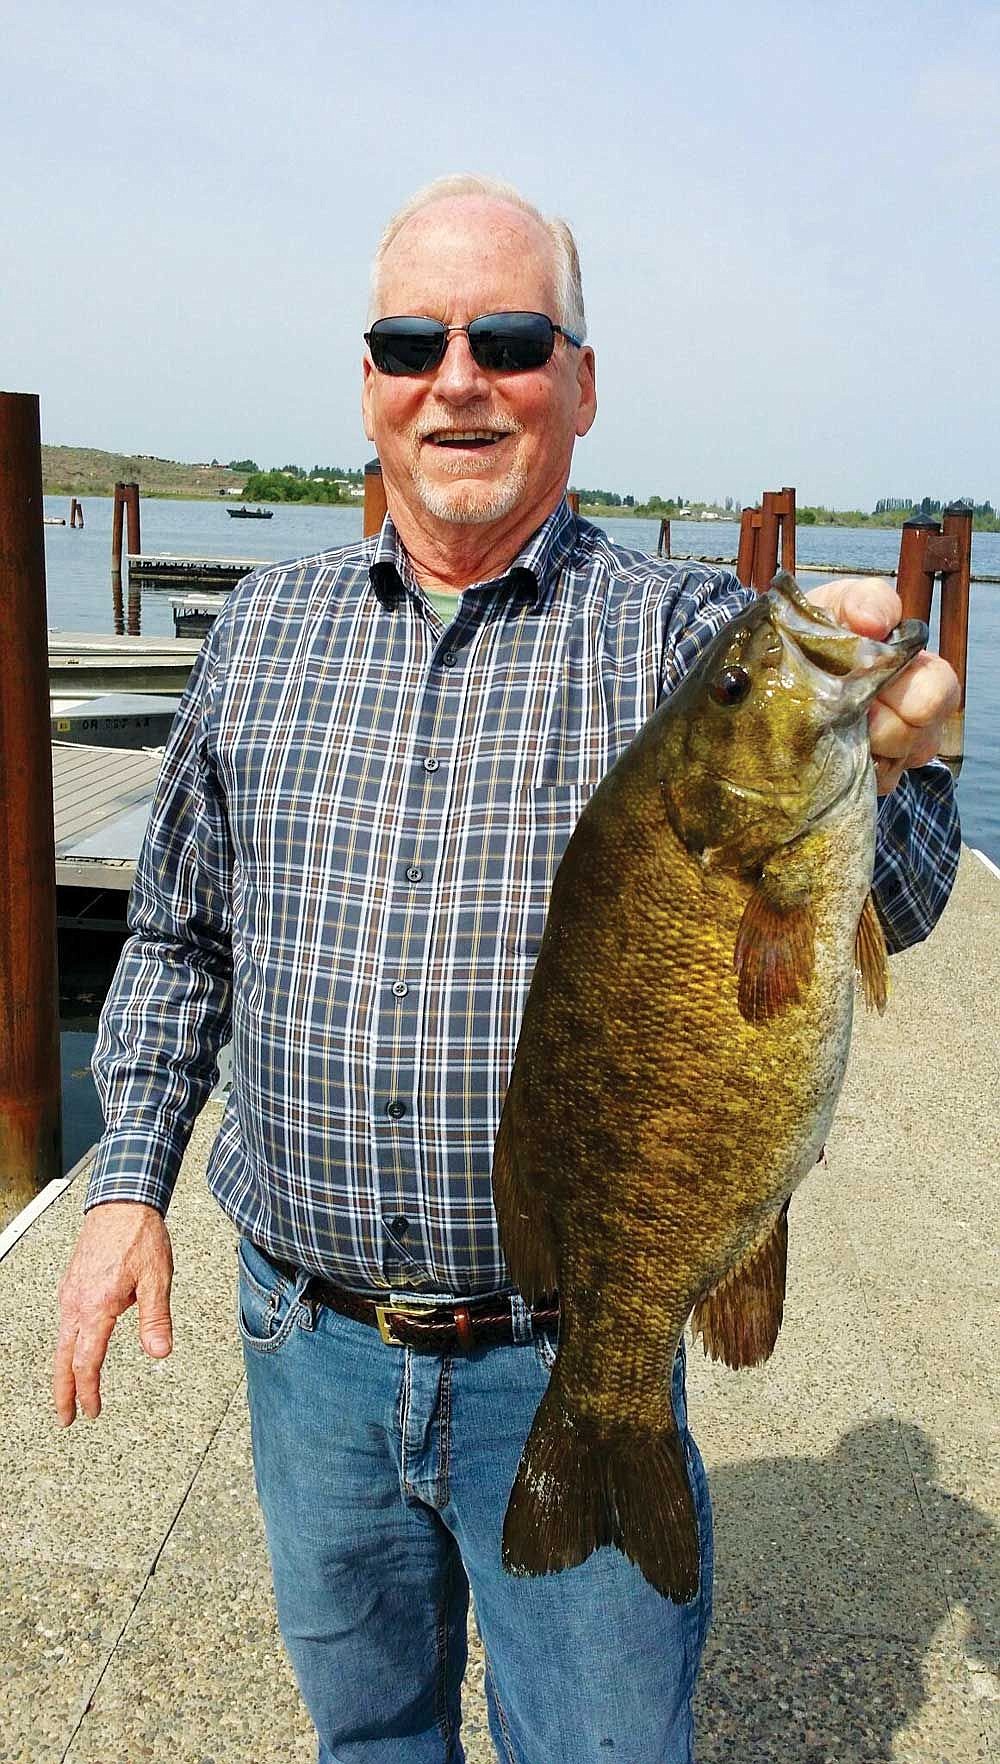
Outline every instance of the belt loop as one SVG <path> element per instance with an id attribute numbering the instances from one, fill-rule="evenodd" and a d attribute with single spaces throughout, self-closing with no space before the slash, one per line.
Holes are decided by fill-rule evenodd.
<path id="1" fill-rule="evenodd" d="M 512 1337 L 515 1345 L 527 1345 L 533 1340 L 533 1330 L 531 1313 L 520 1293 L 514 1293 L 510 1295 Z"/>

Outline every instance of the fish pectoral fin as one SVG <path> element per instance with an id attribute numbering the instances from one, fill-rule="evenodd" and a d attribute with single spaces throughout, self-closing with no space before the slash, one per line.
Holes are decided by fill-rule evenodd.
<path id="1" fill-rule="evenodd" d="M 855 947 L 855 961 L 868 1008 L 884 1013 L 888 1002 L 890 983 L 888 956 L 884 933 L 870 892 L 866 898 L 858 926 Z"/>
<path id="2" fill-rule="evenodd" d="M 514 1142 L 513 1076 L 495 1142 L 492 1176 L 493 1195 L 501 1243 L 511 1274 L 526 1302 L 533 1304 L 554 1293 L 558 1285 L 555 1250 L 546 1207 L 541 1196 L 527 1185 L 520 1176 Z"/>
<path id="3" fill-rule="evenodd" d="M 694 1334 L 701 1335 L 706 1355 L 735 1369 L 758 1365 L 770 1357 L 776 1343 L 783 1316 L 787 1257 L 787 1224 L 788 1202 L 779 1214 L 745 1254 L 695 1306 L 691 1321 Z"/>
<path id="4" fill-rule="evenodd" d="M 612 1545 L 638 1566 L 646 1580 L 663 1596 L 681 1604 L 697 1594 L 700 1568 L 699 1534 L 682 1441 L 670 1415 L 663 1432 L 652 1433 L 627 1425 L 608 1426 L 571 1410 L 564 1402 L 556 1370 L 538 1408 L 512 1489 L 503 1527 L 502 1559 L 505 1570 L 512 1575 L 543 1575 L 583 1563 L 597 1547 Z"/>
<path id="5" fill-rule="evenodd" d="M 779 875 L 766 872 L 746 902 L 736 939 L 733 964 L 739 979 L 738 1002 L 741 1015 L 752 1024 L 765 1022 L 799 1000 L 814 971 L 815 917 L 807 892 Z"/>

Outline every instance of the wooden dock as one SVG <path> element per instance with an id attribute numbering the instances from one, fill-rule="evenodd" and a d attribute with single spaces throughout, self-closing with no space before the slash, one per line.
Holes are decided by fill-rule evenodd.
<path id="1" fill-rule="evenodd" d="M 194 588 L 230 588 L 251 572 L 264 566 L 261 560 L 239 559 L 221 559 L 166 555 L 128 554 L 129 584 L 147 587 Z"/>
<path id="2" fill-rule="evenodd" d="M 128 891 L 132 885 L 139 848 L 149 816 L 152 795 L 162 756 L 162 749 L 123 750 L 52 741 L 52 754 L 56 867 L 56 885 Z"/>
<path id="3" fill-rule="evenodd" d="M 49 631 L 48 638 L 50 692 L 54 695 L 69 694 L 76 696 L 123 691 L 174 694 L 182 691 L 202 643 L 190 638 L 117 636 L 106 633 Z"/>

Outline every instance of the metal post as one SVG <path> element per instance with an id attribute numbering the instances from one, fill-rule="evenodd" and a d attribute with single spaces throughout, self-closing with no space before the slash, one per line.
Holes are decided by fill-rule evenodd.
<path id="1" fill-rule="evenodd" d="M 376 457 L 364 467 L 364 503 L 363 528 L 364 538 L 376 533 L 381 529 L 387 508 L 380 463 Z"/>
<path id="2" fill-rule="evenodd" d="M 736 573 L 739 580 L 744 586 L 752 587 L 754 582 L 754 571 L 756 555 L 757 538 L 760 522 L 759 510 L 746 506 L 741 513 L 739 542 Z"/>
<path id="3" fill-rule="evenodd" d="M 945 509 L 942 526 L 944 538 L 955 541 L 955 557 L 953 567 L 942 570 L 939 652 L 951 665 L 957 674 L 961 693 L 959 708 L 947 721 L 943 730 L 939 752 L 957 778 L 964 758 L 964 735 L 973 512 L 966 505 L 953 505 Z"/>
<path id="4" fill-rule="evenodd" d="M 127 547 L 129 556 L 141 554 L 139 488 L 138 482 L 130 482 L 123 485 L 127 520 Z"/>
<path id="5" fill-rule="evenodd" d="M 784 486 L 781 492 L 782 503 L 781 546 L 781 568 L 794 575 L 796 564 L 796 491 L 794 487 Z"/>
<path id="6" fill-rule="evenodd" d="M 760 530 L 757 544 L 753 586 L 761 593 L 766 593 L 777 571 L 779 543 L 778 494 L 774 492 L 763 492 L 760 514 Z"/>
<path id="7" fill-rule="evenodd" d="M 0 1225 L 10 1220 L 45 1184 L 61 1175 L 61 1119 L 54 840 L 39 404 L 35 395 L 0 393 Z"/>
<path id="8" fill-rule="evenodd" d="M 116 482 L 114 489 L 112 540 L 112 572 L 121 573 L 122 556 L 124 503 L 125 499 L 125 485 L 121 482 Z"/>
<path id="9" fill-rule="evenodd" d="M 902 528 L 896 587 L 903 606 L 903 617 L 930 621 L 934 570 L 927 567 L 927 546 L 931 536 L 940 533 L 939 524 L 928 516 L 918 514 L 904 523 Z"/>
<path id="10" fill-rule="evenodd" d="M 572 513 L 579 517 L 580 509 L 580 497 L 578 492 L 567 491 L 567 500 Z"/>
<path id="11" fill-rule="evenodd" d="M 661 518 L 657 549 L 657 555 L 669 559 L 671 555 L 671 523 L 670 518 Z"/>

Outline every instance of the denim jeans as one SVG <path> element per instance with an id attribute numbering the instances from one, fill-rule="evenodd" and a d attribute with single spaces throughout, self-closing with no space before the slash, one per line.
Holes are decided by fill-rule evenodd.
<path id="1" fill-rule="evenodd" d="M 532 1335 L 521 1306 L 523 1343 L 494 1345 L 451 1355 L 385 1345 L 376 1329 L 303 1301 L 304 1282 L 283 1276 L 245 1239 L 240 1246 L 240 1325 L 246 1362 L 256 1482 L 267 1531 L 281 1633 L 319 1738 L 318 1764 L 464 1764 L 459 1728 L 470 1585 L 487 1662 L 486 1691 L 491 1735 L 501 1764 L 689 1764 L 693 1757 L 691 1701 L 710 1616 L 712 1567 L 711 1510 L 701 1457 L 686 1434 L 687 1459 L 701 1528 L 701 1588 L 697 1598 L 680 1607 L 658 1595 L 619 1551 L 603 1547 L 578 1567 L 539 1578 L 510 1577 L 501 1566 L 500 1539 L 505 1508 L 523 1445 L 555 1355 L 552 1338 Z M 678 1424 L 686 1435 L 683 1353 L 674 1368 L 673 1397 Z"/>

